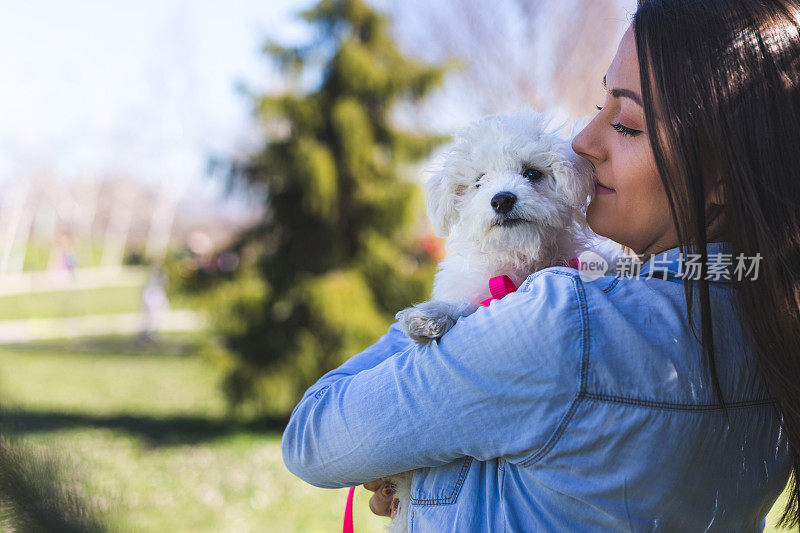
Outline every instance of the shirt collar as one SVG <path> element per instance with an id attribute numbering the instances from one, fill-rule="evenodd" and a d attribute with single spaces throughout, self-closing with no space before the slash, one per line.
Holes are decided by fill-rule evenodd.
<path id="1" fill-rule="evenodd" d="M 695 246 L 688 246 L 685 254 L 679 246 L 649 256 L 641 265 L 638 271 L 638 278 L 681 279 L 700 279 L 700 259 L 699 248 Z M 739 263 L 732 255 L 730 242 L 724 241 L 722 242 L 708 242 L 706 247 L 707 259 L 707 280 L 715 282 L 730 282 L 735 280 L 737 273 L 736 268 Z"/>

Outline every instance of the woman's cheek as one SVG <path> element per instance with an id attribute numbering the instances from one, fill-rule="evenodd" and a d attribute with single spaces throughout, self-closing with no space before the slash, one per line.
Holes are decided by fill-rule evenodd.
<path id="1" fill-rule="evenodd" d="M 587 208 L 586 215 L 587 222 L 592 231 L 602 236 L 615 240 L 614 238 L 618 233 L 618 226 L 620 225 L 619 214 L 615 209 L 615 204 L 610 197 L 615 195 L 605 195 L 595 194 Z"/>

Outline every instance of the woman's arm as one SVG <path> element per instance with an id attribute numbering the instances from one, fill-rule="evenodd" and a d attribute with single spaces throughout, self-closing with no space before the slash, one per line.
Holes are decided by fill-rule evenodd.
<path id="1" fill-rule="evenodd" d="M 505 456 L 526 457 L 546 444 L 579 389 L 580 365 L 587 327 L 581 281 L 576 276 L 552 268 L 533 275 L 517 291 L 461 320 L 437 342 L 424 346 L 410 345 L 390 329 L 388 336 L 315 383 L 294 410 L 282 439 L 283 458 L 289 470 L 313 485 L 329 488 L 351 486 L 416 468 L 442 465 L 467 455 L 482 460 Z"/>
<path id="2" fill-rule="evenodd" d="M 317 395 L 328 385 L 335 382 L 344 377 L 355 374 L 375 366 L 393 354 L 404 351 L 414 346 L 414 342 L 404 335 L 398 323 L 393 323 L 386 332 L 377 342 L 358 354 L 352 357 L 339 367 L 330 371 L 322 376 L 319 380 L 304 393 L 303 398 L 298 406 L 302 405 L 304 400 L 311 395 Z"/>

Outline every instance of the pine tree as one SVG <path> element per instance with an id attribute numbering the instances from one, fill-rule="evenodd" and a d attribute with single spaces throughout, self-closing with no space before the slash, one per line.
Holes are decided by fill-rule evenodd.
<path id="1" fill-rule="evenodd" d="M 318 40 L 306 47 L 285 48 L 271 43 L 264 49 L 288 74 L 300 80 L 317 71 L 322 77 L 317 87 L 310 91 L 258 97 L 257 118 L 285 134 L 274 137 L 245 164 L 241 175 L 248 185 L 266 189 L 267 217 L 243 237 L 238 249 L 256 253 L 252 268 L 242 267 L 238 279 L 217 290 L 215 327 L 222 337 L 224 350 L 233 359 L 226 389 L 234 403 L 251 395 L 262 376 L 279 376 L 288 400 L 292 400 L 317 378 L 376 340 L 398 310 L 428 297 L 434 264 L 413 234 L 420 217 L 421 195 L 419 185 L 400 178 L 401 165 L 427 156 L 445 137 L 401 131 L 392 124 L 389 114 L 398 102 L 416 102 L 441 82 L 445 68 L 421 64 L 402 55 L 390 37 L 388 20 L 361 0 L 325 0 L 300 15 L 317 30 Z M 278 379 L 266 380 L 275 392 Z"/>

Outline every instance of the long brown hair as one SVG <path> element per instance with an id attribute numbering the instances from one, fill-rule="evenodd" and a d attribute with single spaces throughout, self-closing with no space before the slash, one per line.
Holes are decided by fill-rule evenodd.
<path id="1" fill-rule="evenodd" d="M 752 338 L 754 354 L 771 395 L 775 400 L 790 449 L 792 469 L 789 500 L 778 525 L 796 527 L 799 521 L 800 477 L 800 0 L 640 0 L 632 20 L 638 52 L 646 124 L 657 166 L 668 197 L 683 251 L 691 245 L 702 255 L 703 270 L 697 284 L 685 283 L 689 321 L 692 325 L 692 290 L 698 291 L 701 320 L 701 341 L 717 397 L 725 408 L 716 371 L 708 283 L 705 277 L 707 228 L 716 210 L 722 215 L 724 240 L 731 242 L 733 255 L 761 256 L 759 276 L 736 280 L 742 323 Z M 712 185 L 721 184 L 722 201 L 718 205 L 706 206 Z"/>

